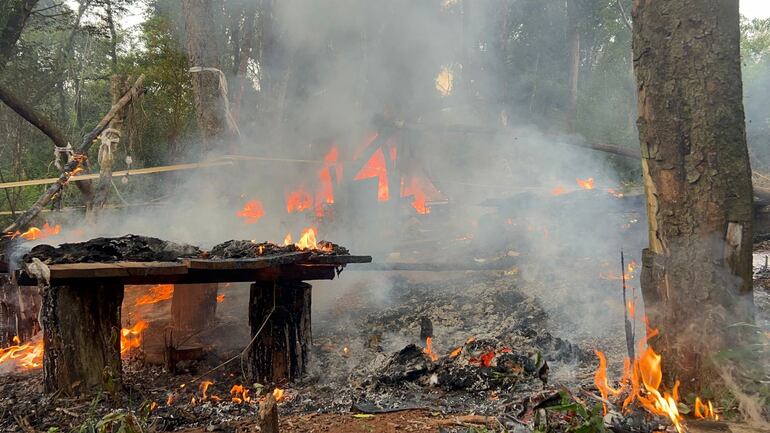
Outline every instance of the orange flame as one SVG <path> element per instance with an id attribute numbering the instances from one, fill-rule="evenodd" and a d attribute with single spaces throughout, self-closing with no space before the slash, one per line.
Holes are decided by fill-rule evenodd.
<path id="1" fill-rule="evenodd" d="M 147 293 L 139 297 L 135 302 L 135 306 L 148 305 L 168 300 L 172 298 L 174 290 L 174 285 L 170 284 L 160 284 L 150 288 Z"/>
<path id="2" fill-rule="evenodd" d="M 121 331 L 120 351 L 121 355 L 126 355 L 133 349 L 141 346 L 143 331 L 148 328 L 148 323 L 140 319 L 132 328 L 123 328 Z"/>
<path id="3" fill-rule="evenodd" d="M 199 392 L 201 396 L 202 401 L 207 399 L 207 391 L 210 385 L 214 384 L 213 383 L 212 381 L 204 380 L 199 385 Z"/>
<path id="4" fill-rule="evenodd" d="M 285 394 L 284 390 L 276 387 L 273 391 L 272 393 L 274 398 L 276 402 L 281 402 L 284 398 L 284 394 Z"/>
<path id="5" fill-rule="evenodd" d="M 317 249 L 316 232 L 314 228 L 310 227 L 305 230 L 299 240 L 295 245 L 298 249 L 302 250 L 311 249 Z"/>
<path id="6" fill-rule="evenodd" d="M 463 347 L 461 346 L 462 347 L 458 347 L 449 354 L 450 359 L 451 358 L 455 358 L 461 354 Z"/>
<path id="7" fill-rule="evenodd" d="M 312 207 L 313 199 L 311 195 L 301 187 L 296 190 L 289 193 L 286 198 L 287 208 L 288 213 L 298 212 L 302 212 L 311 208 Z"/>
<path id="8" fill-rule="evenodd" d="M 28 230 L 23 233 L 19 231 L 8 233 L 4 236 L 13 238 L 20 237 L 28 241 L 41 240 L 51 236 L 55 236 L 61 233 L 61 225 L 58 224 L 52 227 L 47 223 L 45 223 L 42 228 L 32 227 Z"/>
<path id="9" fill-rule="evenodd" d="M 241 385 L 237 384 L 232 387 L 230 391 L 231 397 L 231 401 L 238 404 L 246 402 L 247 403 L 251 401 L 251 398 L 249 394 L 249 389 Z"/>
<path id="10" fill-rule="evenodd" d="M 427 337 L 426 340 L 425 348 L 423 349 L 423 353 L 427 355 L 433 362 L 438 361 L 439 357 L 434 351 L 432 345 L 432 337 Z"/>
<path id="11" fill-rule="evenodd" d="M 437 200 L 443 198 L 441 192 L 425 176 L 419 175 L 413 175 L 409 180 L 405 179 L 401 179 L 401 197 L 406 197 L 413 196 L 412 207 L 420 214 L 428 214 L 430 211 L 430 207 L 426 205 L 429 200 Z"/>
<path id="12" fill-rule="evenodd" d="M 368 161 L 358 173 L 353 180 L 360 180 L 377 177 L 378 179 L 378 201 L 388 201 L 389 197 L 388 176 L 386 160 L 382 148 L 378 148 L 373 154 Z"/>
<path id="13" fill-rule="evenodd" d="M 236 213 L 236 216 L 243 218 L 246 224 L 254 224 L 258 222 L 264 215 L 264 209 L 260 201 L 256 200 L 249 200 L 244 206 L 241 210 Z"/>
<path id="14" fill-rule="evenodd" d="M 42 367 L 44 347 L 43 340 L 39 336 L 27 343 L 21 344 L 18 336 L 13 336 L 14 345 L 0 349 L 0 371 L 5 370 L 6 367 L 11 370 L 16 370 L 21 371 L 39 368 Z"/>
<path id="15" fill-rule="evenodd" d="M 719 420 L 719 417 L 716 413 L 713 407 L 712 402 L 707 400 L 705 404 L 701 401 L 700 397 L 696 397 L 695 401 L 694 414 L 695 417 L 701 419 L 709 419 L 717 421 Z"/>
<path id="16" fill-rule="evenodd" d="M 592 177 L 584 180 L 577 178 L 579 179 L 576 179 L 577 184 L 583 189 L 589 190 L 594 189 L 594 180 Z"/>
<path id="17" fill-rule="evenodd" d="M 217 303 L 221 303 L 223 302 L 225 298 L 225 294 L 219 294 L 218 296 L 217 294 L 216 301 Z"/>
<path id="18" fill-rule="evenodd" d="M 324 216 L 324 205 L 334 204 L 334 188 L 331 176 L 332 170 L 335 169 L 335 176 L 338 184 L 341 182 L 343 174 L 343 168 L 341 164 L 337 163 L 338 157 L 338 150 L 336 146 L 333 146 L 324 158 L 324 166 L 319 173 L 319 182 L 316 197 L 316 201 L 315 205 L 316 211 L 316 216 L 320 217 Z"/>
<path id="19" fill-rule="evenodd" d="M 558 196 L 563 195 L 566 191 L 564 187 L 560 185 L 551 190 L 551 194 L 554 196 Z"/>
<path id="20" fill-rule="evenodd" d="M 661 357 L 650 347 L 644 347 L 649 339 L 657 335 L 657 330 L 650 330 L 647 337 L 640 343 L 637 358 L 632 361 L 626 358 L 624 375 L 620 382 L 620 387 L 616 389 L 609 385 L 606 372 L 606 359 L 602 352 L 595 351 L 600 365 L 594 376 L 594 383 L 605 401 L 610 396 L 617 396 L 625 392 L 629 393 L 623 403 L 623 409 L 627 410 L 634 401 L 638 402 L 644 409 L 651 413 L 668 417 L 679 433 L 683 433 L 684 429 L 677 405 L 679 398 L 678 392 L 679 382 L 675 383 L 671 393 L 660 390 L 662 380 Z M 605 403 L 604 408 L 606 414 L 607 408 Z"/>

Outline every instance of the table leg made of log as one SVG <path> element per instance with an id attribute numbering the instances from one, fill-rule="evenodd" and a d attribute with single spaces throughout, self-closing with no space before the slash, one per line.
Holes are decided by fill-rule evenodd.
<path id="1" fill-rule="evenodd" d="M 45 288 L 41 316 L 41 320 L 44 333 L 44 350 L 43 371 L 45 392 L 60 392 L 65 395 L 72 395 L 104 391 L 114 394 L 122 389 L 122 371 L 120 351 L 121 317 L 121 306 L 124 294 L 124 285 L 120 282 L 106 282 L 102 283 L 89 283 L 85 288 L 72 285 L 56 285 Z"/>
<path id="2" fill-rule="evenodd" d="M 251 285 L 249 307 L 249 323 L 253 341 L 247 353 L 247 367 L 246 372 L 249 379 L 261 383 L 274 383 L 284 380 L 292 381 L 299 378 L 306 370 L 312 338 L 311 331 L 311 285 L 301 281 L 279 281 L 275 282 L 258 282 Z"/>

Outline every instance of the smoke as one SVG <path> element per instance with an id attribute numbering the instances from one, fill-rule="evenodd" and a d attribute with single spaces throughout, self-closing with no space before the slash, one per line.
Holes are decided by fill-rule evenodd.
<path id="1" fill-rule="evenodd" d="M 552 278 L 564 264 L 579 264 L 570 277 L 580 287 L 542 288 L 542 296 L 564 295 L 567 303 L 551 309 L 566 328 L 578 323 L 592 331 L 604 328 L 615 331 L 622 327 L 622 307 L 609 312 L 594 300 L 609 296 L 619 298 L 619 290 L 603 288 L 598 276 L 606 260 L 615 261 L 619 250 L 639 251 L 643 236 L 623 225 L 636 218 L 635 227 L 644 226 L 643 217 L 628 216 L 629 201 L 616 199 L 608 190 L 621 190 L 621 180 L 604 155 L 568 144 L 573 138 L 552 133 L 561 127 L 546 119 L 532 120 L 530 91 L 520 77 L 507 76 L 496 51 L 501 36 L 515 31 L 502 17 L 508 11 L 496 2 L 439 2 L 327 0 L 323 2 L 273 1 L 270 15 L 257 17 L 259 23 L 269 22 L 271 35 L 262 35 L 263 45 L 254 49 L 262 61 L 252 72 L 239 113 L 240 139 L 212 152 L 208 158 L 239 154 L 226 165 L 139 180 L 154 197 L 163 196 L 162 205 L 150 208 L 136 206 L 104 214 L 82 234 L 70 233 L 58 239 L 69 240 L 137 233 L 208 247 L 228 239 L 283 240 L 288 232 L 296 239 L 305 227 L 317 226 L 321 237 L 349 247 L 354 254 L 373 254 L 378 261 L 391 259 L 427 262 L 485 259 L 502 253 L 516 255 L 531 263 L 524 278 Z M 373 135 L 387 165 L 388 201 L 381 200 L 377 177 L 356 179 L 375 149 L 365 147 Z M 427 199 L 430 214 L 420 215 L 414 208 L 415 195 L 401 194 L 412 179 L 424 179 L 440 193 Z M 313 211 L 287 213 L 286 196 L 300 188 L 314 196 Z M 319 222 L 316 212 L 325 169 L 333 188 L 334 202 Z M 264 216 L 253 224 L 236 215 L 252 199 L 263 205 Z M 333 166 L 323 161 L 333 148 L 338 148 L 338 160 Z M 142 192 L 125 195 L 128 202 L 147 201 Z M 578 180 L 591 180 L 593 191 L 581 191 Z M 171 7 L 169 18 L 177 23 L 181 16 Z M 240 80 L 229 76 L 231 95 Z"/>

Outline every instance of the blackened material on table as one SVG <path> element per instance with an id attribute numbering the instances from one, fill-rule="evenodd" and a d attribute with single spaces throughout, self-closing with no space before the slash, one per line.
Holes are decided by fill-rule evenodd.
<path id="1" fill-rule="evenodd" d="M 58 247 L 47 245 L 38 245 L 23 257 L 24 262 L 31 262 L 32 258 L 36 258 L 46 264 L 84 263 L 99 262 L 132 261 L 174 261 L 181 258 L 201 257 L 202 253 L 198 247 L 186 244 L 181 244 L 150 237 L 135 235 L 126 235 L 121 237 L 109 238 L 100 237 L 84 242 L 62 244 Z"/>

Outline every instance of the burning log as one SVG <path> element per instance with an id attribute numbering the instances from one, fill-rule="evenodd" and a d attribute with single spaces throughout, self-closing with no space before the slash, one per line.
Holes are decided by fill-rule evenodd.
<path id="1" fill-rule="evenodd" d="M 88 288 L 88 290 L 73 286 L 50 286 L 45 289 L 41 318 L 44 335 L 45 356 L 43 366 L 45 392 L 60 392 L 66 395 L 105 391 L 113 394 L 122 389 L 121 345 L 121 305 L 123 298 L 123 284 L 118 282 L 106 282 Z"/>
<path id="2" fill-rule="evenodd" d="M 311 343 L 311 285 L 300 281 L 278 281 L 274 283 L 255 283 L 251 285 L 249 308 L 249 322 L 253 341 L 248 352 L 246 373 L 249 379 L 262 383 L 276 382 L 283 379 L 292 380 L 299 378 L 305 371 Z"/>

